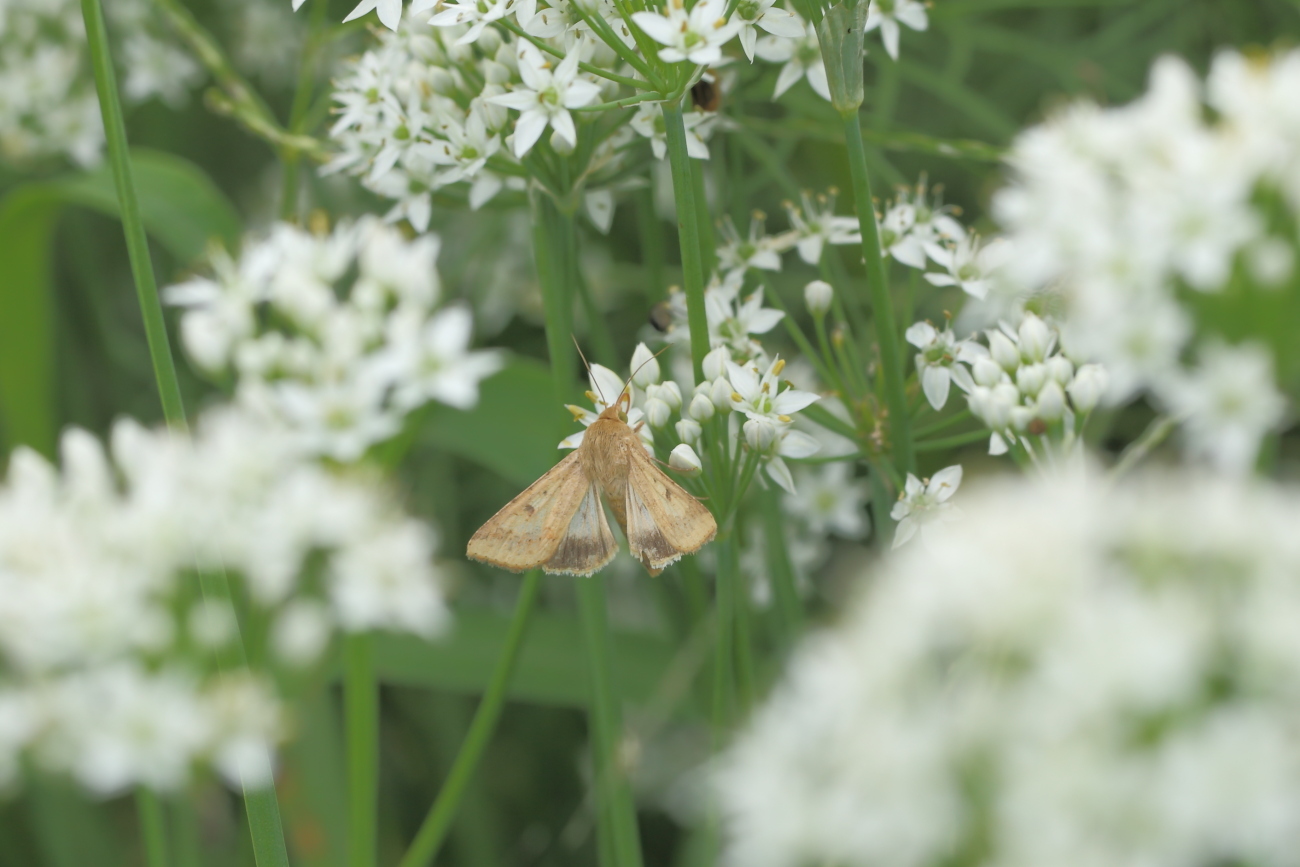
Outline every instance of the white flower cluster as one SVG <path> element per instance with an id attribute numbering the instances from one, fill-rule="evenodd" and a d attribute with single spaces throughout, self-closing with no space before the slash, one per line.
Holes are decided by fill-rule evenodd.
<path id="1" fill-rule="evenodd" d="M 1300 52 L 1252 58 L 1228 50 L 1215 58 L 1204 87 L 1184 61 L 1166 57 L 1153 66 L 1148 93 L 1125 107 L 1108 109 L 1080 102 L 1020 136 L 1010 154 L 1015 179 L 993 202 L 1014 252 L 1009 273 L 1019 290 L 1063 290 L 1070 304 L 1066 325 L 1071 342 L 1108 365 L 1113 399 L 1121 401 L 1144 390 L 1171 413 L 1188 419 L 1189 444 L 1221 467 L 1240 470 L 1251 465 L 1261 438 L 1281 420 L 1283 405 L 1274 383 L 1268 353 L 1252 346 L 1224 347 L 1211 316 L 1196 317 L 1195 296 L 1240 292 L 1245 286 L 1264 292 L 1296 279 L 1295 215 L 1300 212 L 1300 114 L 1294 94 L 1300 91 Z"/>
<path id="2" fill-rule="evenodd" d="M 973 232 L 966 229 L 955 217 L 956 209 L 942 204 L 939 196 L 928 191 L 926 182 L 923 178 L 915 189 L 902 189 L 881 220 L 881 239 L 883 252 L 902 264 L 923 271 L 933 262 L 944 270 L 924 274 L 926 281 L 938 287 L 952 286 L 977 299 L 986 298 L 999 271 L 1005 264 L 1010 253 L 1009 245 L 1000 238 L 985 243 Z"/>
<path id="3" fill-rule="evenodd" d="M 407 414 L 432 400 L 463 409 L 477 403 L 479 382 L 499 369 L 502 359 L 493 351 L 470 351 L 472 317 L 463 305 L 437 309 L 441 292 L 435 261 L 439 251 L 439 238 L 430 234 L 408 242 L 399 231 L 370 216 L 353 223 L 340 223 L 331 234 L 316 235 L 289 224 L 278 224 L 265 239 L 248 242 L 238 261 L 219 250 L 213 257 L 214 278 L 199 277 L 165 290 L 167 302 L 187 308 L 180 324 L 186 350 L 200 367 L 212 373 L 234 372 L 237 400 L 292 430 L 308 451 L 351 462 L 399 431 Z"/>
<path id="4" fill-rule="evenodd" d="M 795 656 L 787 678 L 716 770 L 727 841 L 726 863 L 756 867 L 979 864 L 997 866 L 1235 863 L 1274 867 L 1293 864 L 1300 817 L 1300 691 L 1300 552 L 1292 529 L 1300 519 L 1300 491 L 1186 476 L 1148 479 L 1113 492 L 1086 478 L 1056 483 L 1005 481 L 970 496 L 965 521 L 948 527 L 942 546 L 905 548 L 872 572 L 868 592 L 837 629 L 808 641 Z"/>
<path id="5" fill-rule="evenodd" d="M 1109 383 L 1105 367 L 1095 363 L 1085 363 L 1062 347 L 1058 327 L 1030 312 L 1023 312 L 1016 327 L 1005 321 L 985 332 L 987 347 L 973 339 L 957 340 L 949 324 L 942 332 L 928 322 L 917 322 L 906 331 L 906 339 L 919 350 L 915 362 L 926 398 L 936 410 L 944 407 L 953 382 L 966 394 L 971 411 L 993 431 L 989 454 L 1006 454 L 1010 445 L 1021 444 L 1032 453 L 1029 437 L 1046 435 L 1055 442 L 1072 443 L 1084 419 L 1099 403 Z"/>
<path id="6" fill-rule="evenodd" d="M 720 415 L 725 422 L 727 459 L 738 460 L 744 451 L 757 458 L 771 479 L 793 494 L 795 483 L 783 458 L 805 458 L 817 452 L 821 444 L 810 435 L 792 428 L 795 414 L 819 399 L 778 379 L 786 363 L 778 358 L 762 367 L 752 359 L 743 364 L 734 363 L 725 345 L 711 351 L 704 361 L 705 380 L 693 388 L 683 389 L 674 379 L 663 380 L 659 364 L 645 344 L 638 345 L 631 362 L 632 405 L 626 422 L 637 430 L 648 451 L 654 452 L 656 430 L 676 441 L 671 448 L 670 460 L 677 469 L 696 472 L 702 464 L 694 449 L 704 435 L 704 426 Z M 591 366 L 589 399 L 593 401 L 595 411 L 576 406 L 566 407 L 587 428 L 623 391 L 624 381 L 609 369 L 598 364 Z M 562 440 L 559 448 L 577 448 L 584 438 L 585 430 Z"/>
<path id="7" fill-rule="evenodd" d="M 136 785 L 172 790 L 184 784 L 195 764 L 210 764 L 235 785 L 268 785 L 269 751 L 286 734 L 284 711 L 271 676 L 318 661 L 336 631 L 382 628 L 433 636 L 447 617 L 432 559 L 434 541 L 430 529 L 403 515 L 369 476 L 332 474 L 299 450 L 292 439 L 230 409 L 205 417 L 194 436 L 145 429 L 128 420 L 115 424 L 108 453 L 93 436 L 73 428 L 63 435 L 61 471 L 30 450 L 15 450 L 0 500 L 0 782 L 13 782 L 24 759 L 73 777 L 92 791 L 106 795 Z M 243 615 L 213 579 L 223 574 L 234 584 Z M 238 651 L 241 621 L 251 664 Z"/>
<path id="8" fill-rule="evenodd" d="M 63 154 L 84 167 L 99 162 L 105 137 L 91 71 L 80 7 L 78 0 L 0 0 L 0 156 L 19 163 Z M 123 71 L 122 89 L 129 102 L 142 102 L 157 96 L 172 104 L 182 101 L 201 75 L 199 65 L 172 42 L 155 21 L 148 0 L 116 0 L 107 8 L 110 36 L 115 37 L 114 53 Z"/>

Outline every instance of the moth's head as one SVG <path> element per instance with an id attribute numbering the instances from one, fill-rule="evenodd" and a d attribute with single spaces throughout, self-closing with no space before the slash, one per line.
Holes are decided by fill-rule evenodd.
<path id="1" fill-rule="evenodd" d="M 630 391 L 625 389 L 614 403 L 610 405 L 600 414 L 600 418 L 620 421 L 626 423 L 627 419 L 627 414 L 630 409 L 631 399 L 631 395 Z"/>

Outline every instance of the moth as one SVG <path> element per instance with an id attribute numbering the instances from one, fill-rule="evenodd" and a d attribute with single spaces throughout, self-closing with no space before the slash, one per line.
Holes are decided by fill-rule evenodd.
<path id="1" fill-rule="evenodd" d="M 602 504 L 607 504 L 628 541 L 631 552 L 653 576 L 684 555 L 694 553 L 716 536 L 717 524 L 707 508 L 660 470 L 642 445 L 636 429 L 625 422 L 632 397 L 625 387 L 617 401 L 605 408 L 587 430 L 580 446 L 505 506 L 474 534 L 467 546 L 467 557 L 516 572 L 539 567 L 551 574 L 591 575 L 611 562 L 618 549 Z"/>

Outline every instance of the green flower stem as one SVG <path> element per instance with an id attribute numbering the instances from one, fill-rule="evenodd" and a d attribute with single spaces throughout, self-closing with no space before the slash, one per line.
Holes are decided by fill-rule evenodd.
<path id="1" fill-rule="evenodd" d="M 871 464 L 868 479 L 870 491 L 874 524 L 873 532 L 874 540 L 879 548 L 884 551 L 889 550 L 893 540 L 895 524 L 890 515 L 893 503 L 890 482 L 883 472 L 879 469 L 877 464 Z"/>
<path id="2" fill-rule="evenodd" d="M 134 182 L 122 109 L 100 0 L 82 0 L 81 4 L 96 86 L 132 272 L 143 317 L 148 347 L 166 421 L 172 427 L 182 429 L 186 426 L 185 413 Z"/>
<path id="3" fill-rule="evenodd" d="M 675 199 L 692 356 L 696 382 L 703 382 L 702 362 L 710 347 L 704 295 L 706 277 L 702 252 L 703 230 L 700 225 L 693 168 L 689 157 L 681 103 L 679 101 L 662 106 Z"/>
<path id="4" fill-rule="evenodd" d="M 346 636 L 344 646 L 344 707 L 345 711 L 348 794 L 348 842 L 347 864 L 351 867 L 373 867 L 377 862 L 378 737 L 379 710 L 378 689 L 373 663 L 372 637 L 365 632 Z"/>
<path id="5" fill-rule="evenodd" d="M 302 134 L 313 99 L 314 80 L 317 68 L 316 61 L 321 42 L 319 36 L 325 23 L 329 4 L 316 2 L 313 6 L 309 26 L 309 35 L 303 47 L 299 61 L 299 71 L 293 101 L 290 112 L 289 131 L 294 134 Z M 291 148 L 282 148 L 280 154 L 282 173 L 280 216 L 282 220 L 296 221 L 298 214 L 298 194 L 301 170 L 300 166 L 301 152 Z"/>
<path id="6" fill-rule="evenodd" d="M 918 441 L 923 438 L 931 436 L 973 416 L 969 409 L 963 409 L 953 415 L 933 423 L 927 426 L 919 428 L 914 431 L 914 435 Z"/>
<path id="7" fill-rule="evenodd" d="M 564 242 L 557 239 L 560 223 L 571 219 L 562 214 L 549 196 L 539 191 L 533 191 L 533 237 L 534 255 L 543 301 L 546 337 L 556 389 L 556 399 L 561 404 L 568 400 L 576 378 L 576 355 L 572 337 L 572 287 L 565 278 L 567 253 Z"/>
<path id="8" fill-rule="evenodd" d="M 936 451 L 968 445 L 983 440 L 988 440 L 991 434 L 987 428 L 963 433 L 940 439 L 918 442 L 915 447 L 916 452 L 925 452 Z"/>
<path id="9" fill-rule="evenodd" d="M 1116 480 L 1124 476 L 1145 459 L 1149 453 L 1165 440 L 1176 427 L 1180 420 L 1177 416 L 1160 415 L 1155 418 L 1138 438 L 1126 448 L 1109 474 L 1112 480 Z"/>
<path id="10" fill-rule="evenodd" d="M 666 296 L 666 282 L 664 276 L 664 243 L 662 225 L 655 210 L 653 190 L 648 187 L 636 191 L 634 195 L 637 221 L 640 237 L 640 248 L 642 264 L 646 274 L 646 292 L 648 300 L 652 303 L 662 301 Z"/>
<path id="11" fill-rule="evenodd" d="M 737 573 L 738 559 L 733 535 L 730 529 L 720 530 L 715 543 L 718 563 L 716 577 L 714 679 L 712 714 L 714 745 L 721 746 L 731 723 L 734 698 L 734 674 L 733 653 L 735 646 L 733 635 L 738 578 Z"/>
<path id="12" fill-rule="evenodd" d="M 738 714 L 741 718 L 746 717 L 754 705 L 756 690 L 756 676 L 753 655 L 752 620 L 751 616 L 750 595 L 751 586 L 749 576 L 737 568 L 734 579 L 734 631 L 736 662 L 735 691 Z"/>
<path id="13" fill-rule="evenodd" d="M 716 268 L 717 258 L 716 242 L 712 219 L 709 212 L 707 196 L 704 181 L 704 161 L 691 158 L 687 161 L 691 169 L 691 177 L 697 214 L 697 224 L 699 228 L 699 239 L 704 278 L 706 285 L 710 276 Z"/>
<path id="14" fill-rule="evenodd" d="M 850 305 L 845 303 L 845 287 L 852 285 L 834 248 L 826 248 L 823 253 L 819 266 L 821 278 L 832 285 L 832 311 L 843 329 L 851 367 L 845 371 L 847 380 L 851 380 L 860 396 L 871 392 L 866 380 L 866 364 L 859 350 L 860 342 L 864 341 L 870 332 L 865 318 L 856 298 L 849 296 Z"/>
<path id="15" fill-rule="evenodd" d="M 880 243 L 862 136 L 857 114 L 853 113 L 843 119 L 855 204 L 859 220 L 867 278 L 880 357 L 879 370 L 889 414 L 890 445 L 897 464 L 906 472 L 914 471 L 915 465 L 910 430 L 898 336 Z"/>
<path id="16" fill-rule="evenodd" d="M 409 848 L 399 863 L 399 867 L 427 867 L 433 863 L 451 827 L 460 804 L 495 731 L 535 606 L 542 580 L 540 570 L 532 570 L 524 576 L 514 611 L 501 652 L 464 741 L 433 804 Z"/>
<path id="17" fill-rule="evenodd" d="M 603 576 L 597 574 L 575 579 L 578 600 L 587 650 L 591 681 L 590 723 L 597 811 L 606 819 L 613 859 L 610 867 L 640 867 L 642 860 L 635 807 L 622 758 L 622 721 L 613 670 L 613 650 L 607 619 L 606 589 Z"/>
<path id="18" fill-rule="evenodd" d="M 786 542 L 785 529 L 788 519 L 782 509 L 781 493 L 773 487 L 762 493 L 760 500 L 761 504 L 769 571 L 771 580 L 780 642 L 783 649 L 791 647 L 802 632 L 805 618 L 802 601 L 798 593 L 795 576 Z"/>
<path id="19" fill-rule="evenodd" d="M 844 388 L 834 364 L 834 360 L 829 352 L 818 353 L 790 313 L 779 293 L 775 291 L 768 280 L 764 278 L 763 283 L 765 292 L 764 298 L 785 314 L 782 319 L 787 331 L 799 350 L 814 366 L 823 382 L 843 395 Z"/>
<path id="20" fill-rule="evenodd" d="M 169 851 L 163 807 L 156 793 L 146 787 L 139 787 L 136 791 L 136 803 L 144 846 L 146 867 L 170 867 Z"/>
<path id="21" fill-rule="evenodd" d="M 172 428 L 182 429 L 186 427 L 185 413 L 160 301 L 132 174 L 123 115 L 112 62 L 103 12 L 99 0 L 82 0 L 82 11 L 125 235 L 152 363 L 166 420 Z M 288 857 L 274 788 L 268 787 L 262 790 L 245 791 L 244 798 L 257 867 L 288 867 Z M 219 584 L 218 591 L 229 597 L 229 586 L 225 574 L 214 577 Z"/>
<path id="22" fill-rule="evenodd" d="M 615 74 L 587 62 L 579 62 L 579 69 L 597 76 L 632 88 L 638 91 L 658 92 L 659 88 L 649 82 Z M 517 23 L 503 19 L 498 22 L 516 36 L 531 43 L 540 50 L 562 60 L 566 54 L 543 40 L 524 31 Z"/>

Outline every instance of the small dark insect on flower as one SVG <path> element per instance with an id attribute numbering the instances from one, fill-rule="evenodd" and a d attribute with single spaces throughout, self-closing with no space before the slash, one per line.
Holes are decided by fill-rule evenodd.
<path id="1" fill-rule="evenodd" d="M 660 301 L 650 308 L 648 319 L 650 324 L 658 331 L 662 333 L 668 332 L 672 326 L 672 314 L 670 305 L 668 301 Z"/>
<path id="2" fill-rule="evenodd" d="M 692 103 L 697 109 L 708 112 L 716 112 L 720 109 L 722 95 L 720 85 L 716 74 L 711 71 L 706 71 L 703 77 L 691 89 L 691 95 Z"/>

